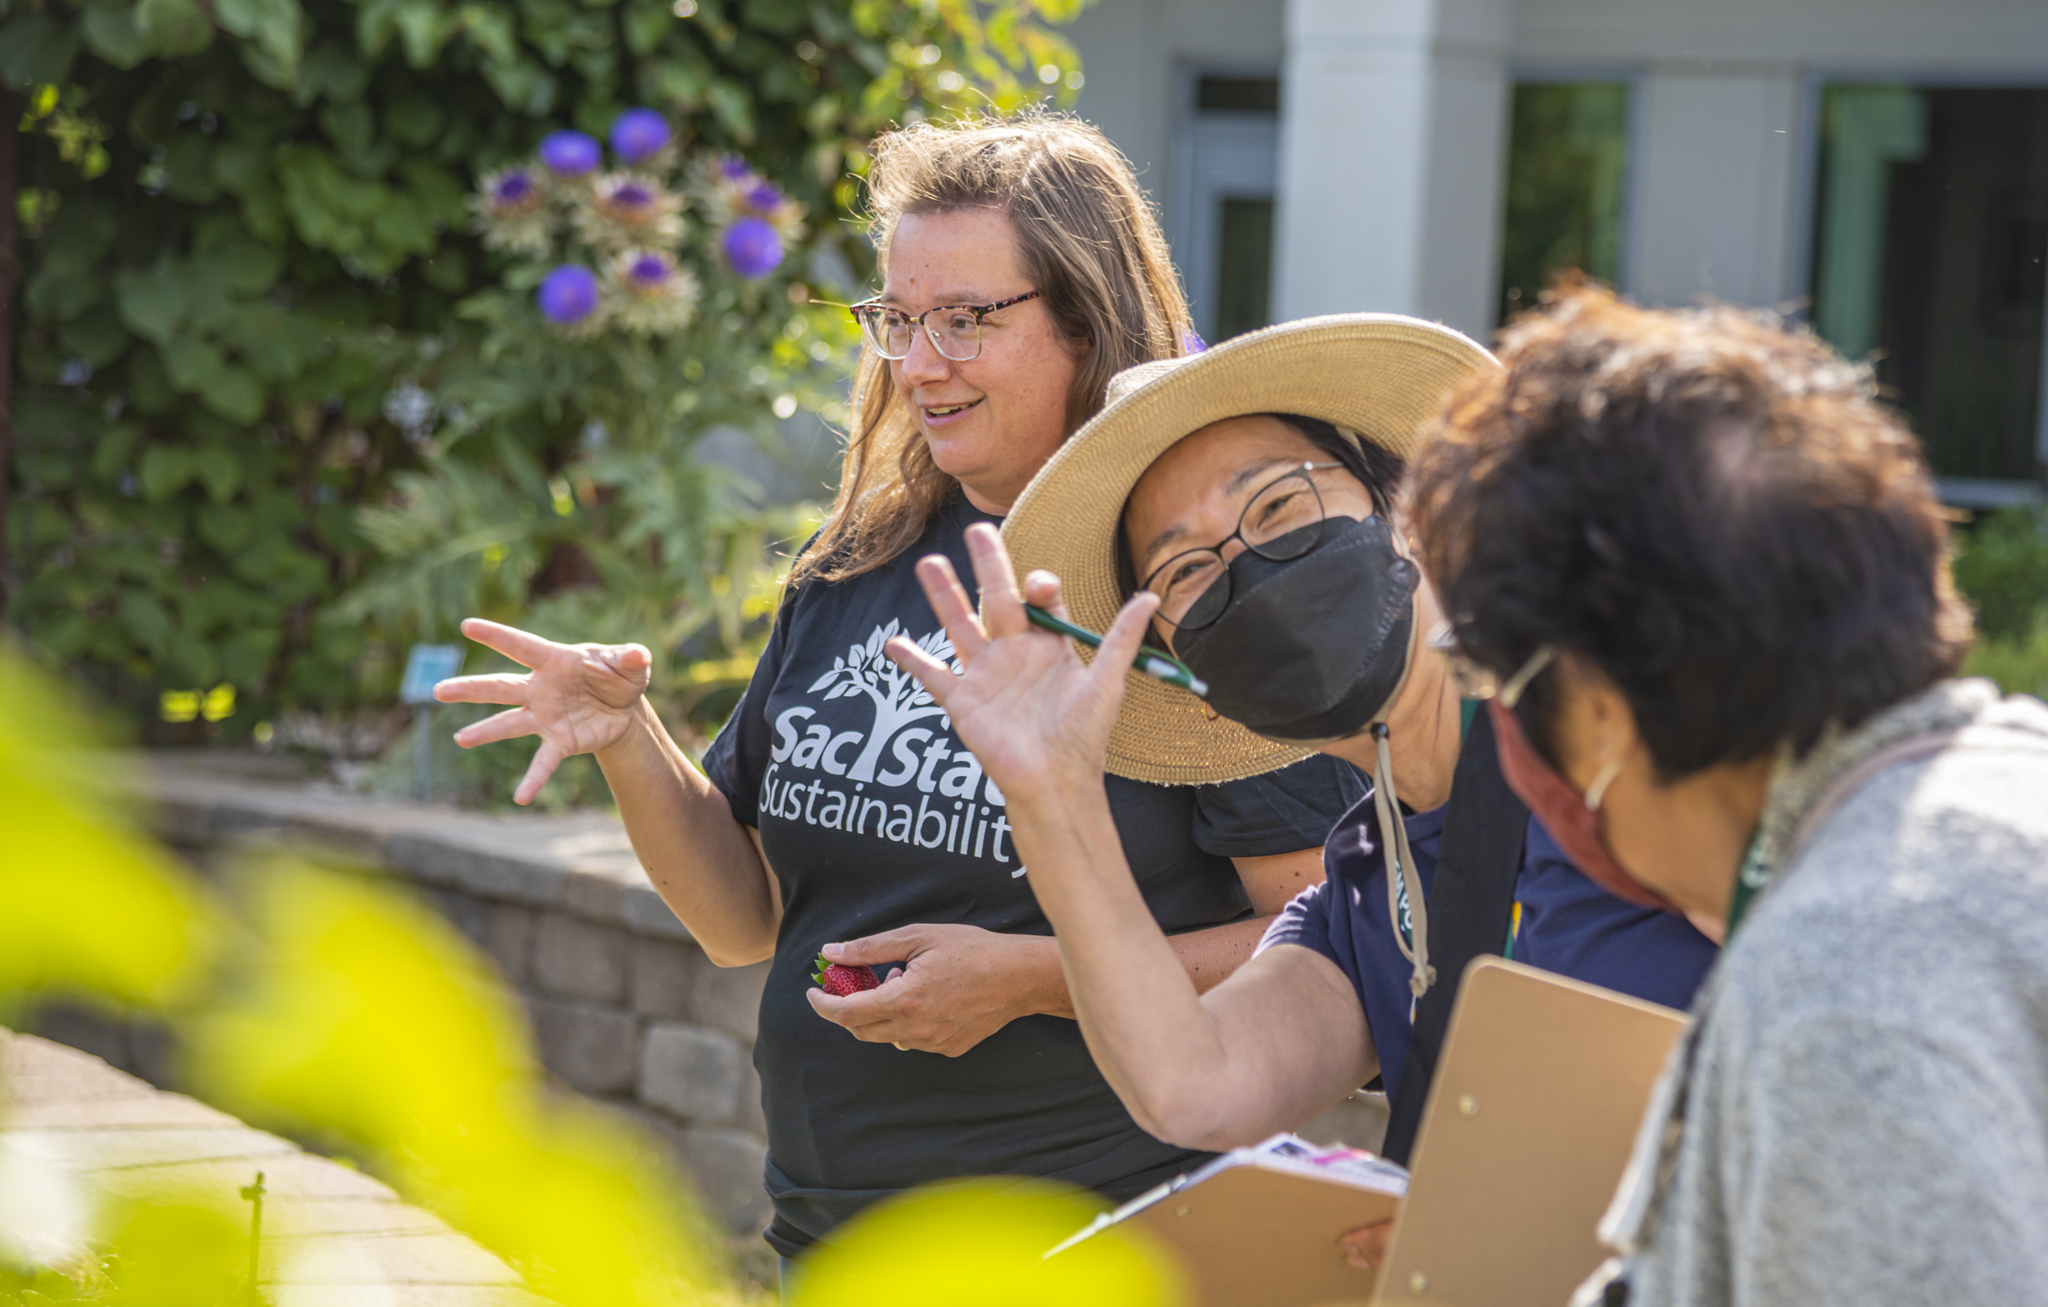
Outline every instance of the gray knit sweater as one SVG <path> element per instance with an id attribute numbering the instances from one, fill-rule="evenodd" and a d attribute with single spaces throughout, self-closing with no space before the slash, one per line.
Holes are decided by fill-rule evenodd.
<path id="1" fill-rule="evenodd" d="M 1792 1307 L 2005 1307 L 2048 1302 L 2048 707 L 2025 697 L 2001 701 L 1988 681 L 1944 682 L 1774 773 L 1759 838 L 1762 866 L 1777 869 L 1721 959 L 1655 1096 L 1602 1235 L 1623 1256 L 1605 1270 L 1629 1289 L 1588 1284 L 1577 1301 L 1651 1307 L 1735 1304 Z M 1830 810 L 1815 808 L 1835 782 L 1889 746 L 1963 727 L 1955 747 L 1869 773 Z"/>

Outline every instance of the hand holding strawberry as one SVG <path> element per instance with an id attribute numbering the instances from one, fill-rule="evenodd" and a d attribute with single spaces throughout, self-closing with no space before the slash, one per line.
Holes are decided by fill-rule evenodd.
<path id="1" fill-rule="evenodd" d="M 841 997 L 878 988 L 880 981 L 871 967 L 866 965 L 849 965 L 830 962 L 821 952 L 816 959 L 817 970 L 813 975 L 817 983 L 826 993 Z"/>

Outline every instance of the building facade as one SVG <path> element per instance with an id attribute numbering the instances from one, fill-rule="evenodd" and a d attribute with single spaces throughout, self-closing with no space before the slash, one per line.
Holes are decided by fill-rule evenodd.
<path id="1" fill-rule="evenodd" d="M 2048 459 L 2043 309 L 2048 261 L 2048 0 L 1297 0 L 1098 0 L 1071 29 L 1088 74 L 1078 108 L 1126 150 L 1160 205 L 1202 329 L 1213 340 L 1272 321 L 1332 312 L 1381 309 L 1437 319 L 1484 338 L 1558 268 L 1578 265 L 1645 303 L 1679 305 L 1705 298 L 1798 311 L 1850 356 L 1873 358 L 1894 399 L 1912 415 L 1951 500 L 1980 508 L 2036 494 Z"/>

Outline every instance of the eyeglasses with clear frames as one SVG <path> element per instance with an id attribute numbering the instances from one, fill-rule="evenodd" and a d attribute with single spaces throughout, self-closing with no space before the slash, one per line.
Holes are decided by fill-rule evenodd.
<path id="1" fill-rule="evenodd" d="M 1543 645 L 1511 676 L 1504 681 L 1490 668 L 1476 661 L 1459 648 L 1452 627 L 1447 623 L 1429 638 L 1429 646 L 1445 656 L 1453 683 L 1462 698 L 1476 700 L 1499 699 L 1505 708 L 1512 710 L 1536 676 L 1553 662 L 1557 653 L 1555 646 Z"/>
<path id="2" fill-rule="evenodd" d="M 849 306 L 870 345 L 886 360 L 897 361 L 908 357 L 912 349 L 913 329 L 921 327 L 939 354 L 952 362 L 974 361 L 981 351 L 983 321 L 988 315 L 1039 297 L 1043 292 L 1034 290 L 991 304 L 936 306 L 914 316 L 874 299 Z"/>

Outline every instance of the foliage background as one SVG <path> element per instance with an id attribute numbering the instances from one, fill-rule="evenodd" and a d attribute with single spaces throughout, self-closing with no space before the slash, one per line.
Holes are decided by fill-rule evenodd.
<path id="1" fill-rule="evenodd" d="M 2025 693 L 2048 699 L 2048 508 L 2006 510 L 1981 517 L 1961 539 L 1961 548 L 1953 569 L 1958 587 L 1977 608 L 1977 642 L 1964 669 L 1967 674 L 1991 677 L 2008 693 Z"/>
<path id="2" fill-rule="evenodd" d="M 452 618 L 469 610 L 592 639 L 658 632 L 675 665 L 660 687 L 671 712 L 708 711 L 750 663 L 773 542 L 803 530 L 802 511 L 767 511 L 741 479 L 701 468 L 693 446 L 721 423 L 773 447 L 778 397 L 834 418 L 848 333 L 834 313 L 802 305 L 821 265 L 860 283 L 872 260 L 851 217 L 866 140 L 896 120 L 1066 96 L 1080 81 L 1072 50 L 1045 25 L 1070 19 L 1084 0 L 462 0 L 0 0 L 0 120 L 18 113 L 19 272 L 5 566 L 7 617 L 43 649 L 79 670 L 160 742 L 239 734 L 291 707 L 328 715 L 388 703 L 406 643 L 453 636 Z M 656 442 L 666 480 L 626 475 L 589 433 L 607 387 L 631 384 L 636 360 L 539 348 L 532 305 L 498 285 L 503 265 L 472 237 L 467 196 L 477 173 L 525 154 L 547 130 L 572 126 L 601 136 L 618 111 L 638 104 L 668 115 L 690 150 L 738 152 L 808 207 L 812 239 L 769 285 L 708 287 L 688 396 Z M 160 722 L 159 694 L 218 688 L 200 721 Z M 616 608 L 597 590 L 630 563 L 637 594 Z"/>

